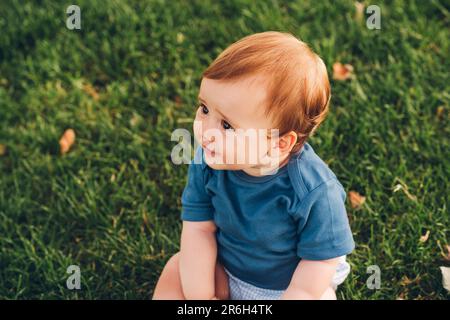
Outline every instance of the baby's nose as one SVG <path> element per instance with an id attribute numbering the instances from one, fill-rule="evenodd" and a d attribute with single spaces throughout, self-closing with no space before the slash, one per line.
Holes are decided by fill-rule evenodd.
<path id="1" fill-rule="evenodd" d="M 212 135 L 209 137 L 203 137 L 203 141 L 205 142 L 209 142 L 210 143 L 215 141 L 215 137 L 216 136 Z"/>

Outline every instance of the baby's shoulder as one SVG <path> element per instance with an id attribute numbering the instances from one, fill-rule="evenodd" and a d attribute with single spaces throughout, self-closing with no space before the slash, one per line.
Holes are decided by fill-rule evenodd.
<path id="1" fill-rule="evenodd" d="M 302 199 L 319 187 L 329 184 L 330 180 L 341 185 L 334 173 L 324 161 L 319 157 L 308 143 L 305 144 L 299 153 L 295 155 L 288 165 L 290 179 L 297 195 Z"/>

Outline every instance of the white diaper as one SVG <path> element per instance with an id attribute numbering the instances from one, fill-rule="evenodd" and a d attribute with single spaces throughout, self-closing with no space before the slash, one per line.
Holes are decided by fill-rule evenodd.
<path id="1" fill-rule="evenodd" d="M 225 270 L 229 277 L 230 300 L 277 300 L 281 297 L 285 290 L 276 290 L 260 288 L 246 282 L 238 278 L 233 275 L 225 268 Z M 336 272 L 332 280 L 331 285 L 335 291 L 338 285 L 342 284 L 350 272 L 350 266 L 346 260 L 346 256 L 342 256 L 339 263 L 336 268 Z"/>

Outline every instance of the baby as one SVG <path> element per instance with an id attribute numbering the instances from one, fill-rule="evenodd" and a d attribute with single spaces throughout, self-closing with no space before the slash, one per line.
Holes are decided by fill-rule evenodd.
<path id="1" fill-rule="evenodd" d="M 330 85 L 324 63 L 307 45 L 290 34 L 270 31 L 251 35 L 241 39 L 224 50 L 203 74 L 199 94 L 199 104 L 194 123 L 194 135 L 200 146 L 196 149 L 194 161 L 189 165 L 188 180 L 181 199 L 183 224 L 179 252 L 169 259 L 154 290 L 154 299 L 336 299 L 335 290 L 346 278 L 351 269 L 345 258 L 355 247 L 345 208 L 345 191 L 335 175 L 306 141 L 327 115 L 330 96 Z"/>

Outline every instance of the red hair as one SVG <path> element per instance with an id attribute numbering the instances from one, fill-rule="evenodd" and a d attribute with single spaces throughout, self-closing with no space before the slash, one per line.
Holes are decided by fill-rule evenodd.
<path id="1" fill-rule="evenodd" d="M 307 139 L 326 117 L 331 93 L 326 67 L 321 58 L 310 49 L 308 45 L 298 39 L 291 34 L 282 32 L 268 31 L 247 36 L 230 45 L 219 55 L 203 73 L 201 76 L 209 79 L 229 81 L 242 79 L 254 75 L 263 75 L 267 82 L 267 97 L 265 114 L 274 120 L 274 128 L 278 128 L 280 137 L 291 131 L 296 132 L 298 139 L 290 153 L 298 152 Z"/>

